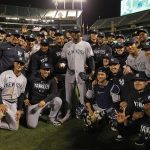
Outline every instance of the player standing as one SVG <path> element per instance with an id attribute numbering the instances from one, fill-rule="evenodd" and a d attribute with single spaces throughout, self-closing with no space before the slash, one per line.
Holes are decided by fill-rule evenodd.
<path id="1" fill-rule="evenodd" d="M 94 63 L 94 59 L 93 57 L 94 55 L 91 47 L 89 43 L 84 41 L 83 40 L 82 42 L 80 29 L 76 26 L 71 30 L 72 41 L 69 42 L 64 45 L 62 53 L 62 58 L 66 59 L 67 61 L 68 67 L 65 79 L 66 97 L 67 107 L 67 111 L 66 115 L 63 119 L 62 121 L 64 122 L 64 121 L 68 120 L 71 114 L 72 103 L 71 99 L 73 88 L 74 90 L 75 83 L 77 84 L 79 91 L 79 92 L 80 98 L 79 96 L 80 104 L 84 104 L 84 98 L 86 90 L 85 86 L 85 82 L 80 78 L 79 73 L 85 71 L 85 69 L 84 67 L 86 63 L 86 59 L 88 59 L 91 66 L 90 67 L 92 71 L 91 75 L 94 74 L 95 67 Z"/>

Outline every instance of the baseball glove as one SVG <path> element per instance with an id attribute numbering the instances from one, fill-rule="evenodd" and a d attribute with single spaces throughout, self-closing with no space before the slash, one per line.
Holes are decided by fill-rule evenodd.
<path id="1" fill-rule="evenodd" d="M 84 72 L 80 72 L 79 74 L 80 78 L 84 81 L 89 81 L 89 75 L 88 75 Z"/>

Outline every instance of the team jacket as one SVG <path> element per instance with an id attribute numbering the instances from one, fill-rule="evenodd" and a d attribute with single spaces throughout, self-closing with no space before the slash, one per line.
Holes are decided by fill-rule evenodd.
<path id="1" fill-rule="evenodd" d="M 57 85 L 55 79 L 51 78 L 43 79 L 40 74 L 36 74 L 38 75 L 32 76 L 30 77 L 28 83 L 27 88 L 28 94 L 29 92 L 28 98 L 30 101 L 31 105 L 39 103 L 42 99 L 43 100 L 46 102 L 50 101 L 57 96 Z"/>
<path id="2" fill-rule="evenodd" d="M 7 70 L 11 69 L 15 58 L 18 56 L 24 57 L 24 49 L 23 49 L 19 46 L 17 45 L 15 46 L 10 43 L 2 43 L 0 46 L 0 73 Z"/>
<path id="3" fill-rule="evenodd" d="M 130 88 L 132 87 L 133 89 L 133 83 L 132 79 L 133 75 L 131 74 L 127 75 L 123 75 L 122 70 L 121 68 L 117 74 L 112 74 L 110 71 L 109 78 L 114 84 L 115 84 L 119 86 L 120 90 L 120 94 L 121 100 L 127 100 L 128 98 L 128 93 L 130 93 Z"/>
<path id="4" fill-rule="evenodd" d="M 35 53 L 31 56 L 31 59 L 29 65 L 29 73 L 32 74 L 36 74 L 40 68 L 41 63 L 45 63 L 46 62 L 50 64 L 52 64 L 51 59 L 50 52 L 49 51 L 46 53 L 44 53 L 41 49 Z"/>
<path id="5" fill-rule="evenodd" d="M 150 118 L 146 116 L 145 115 L 141 122 L 140 131 L 142 137 L 146 142 L 150 142 Z"/>
<path id="6" fill-rule="evenodd" d="M 107 53 L 112 54 L 112 50 L 107 44 L 97 45 L 99 44 L 96 45 L 92 47 L 94 55 L 94 57 L 96 68 L 100 67 L 102 64 L 102 60 L 103 56 Z"/>
<path id="7" fill-rule="evenodd" d="M 128 104 L 126 109 L 126 113 L 131 115 L 132 114 L 134 113 L 132 112 L 143 112 L 144 110 L 144 103 L 143 105 L 144 101 L 148 100 L 146 99 L 149 99 L 150 95 L 150 85 L 148 84 L 144 91 L 140 93 L 134 89 L 130 89 L 130 94 L 128 95 L 129 97 L 127 101 Z"/>

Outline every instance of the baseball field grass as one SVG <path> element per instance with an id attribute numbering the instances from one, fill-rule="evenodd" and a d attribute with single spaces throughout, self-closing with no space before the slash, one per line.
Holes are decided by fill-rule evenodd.
<path id="1" fill-rule="evenodd" d="M 56 127 L 44 121 L 43 120 L 39 121 L 38 127 L 35 129 L 28 129 L 25 125 L 21 125 L 18 131 L 9 131 L 0 129 L 0 150 L 102 150 L 100 149 L 107 150 L 126 150 L 130 149 L 135 150 L 142 150 L 145 148 L 142 146 L 136 146 L 134 143 L 134 138 L 127 142 L 117 142 L 114 140 L 117 133 L 110 130 L 109 126 L 105 126 L 103 127 L 98 131 L 93 133 L 89 133 L 84 130 L 83 124 L 82 120 L 72 119 L 62 125 L 63 126 Z"/>

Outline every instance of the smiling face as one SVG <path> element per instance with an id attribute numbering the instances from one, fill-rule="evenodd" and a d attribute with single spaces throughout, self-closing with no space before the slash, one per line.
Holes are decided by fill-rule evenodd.
<path id="1" fill-rule="evenodd" d="M 139 41 L 142 42 L 147 41 L 148 35 L 148 34 L 144 32 L 140 32 L 139 35 Z"/>
<path id="2" fill-rule="evenodd" d="M 76 41 L 80 40 L 81 34 L 80 32 L 73 32 L 72 31 L 71 36 L 74 41 Z"/>
<path id="3" fill-rule="evenodd" d="M 137 80 L 135 80 L 134 83 L 134 88 L 138 91 L 143 91 L 148 83 L 147 81 Z"/>
<path id="4" fill-rule="evenodd" d="M 116 52 L 118 55 L 122 55 L 123 54 L 125 49 L 123 48 L 125 47 L 118 47 L 116 48 Z"/>
<path id="5" fill-rule="evenodd" d="M 109 69 L 110 67 L 110 71 L 114 74 L 117 74 L 118 73 L 120 68 L 120 64 L 110 64 Z"/>
<path id="6" fill-rule="evenodd" d="M 47 78 L 50 74 L 50 69 L 48 68 L 42 68 L 40 69 L 40 73 L 42 77 L 43 78 Z"/>
<path id="7" fill-rule="evenodd" d="M 24 69 L 25 65 L 26 64 L 21 62 L 15 61 L 14 64 L 14 70 L 18 72 L 20 72 Z"/>
<path id="8" fill-rule="evenodd" d="M 98 72 L 97 77 L 98 82 L 101 83 L 105 82 L 107 78 L 107 76 L 105 72 Z"/>
<path id="9" fill-rule="evenodd" d="M 127 52 L 128 50 L 129 54 L 133 55 L 137 53 L 139 49 L 138 49 L 136 44 L 134 42 L 133 44 L 129 44 L 125 47 L 127 47 Z"/>

